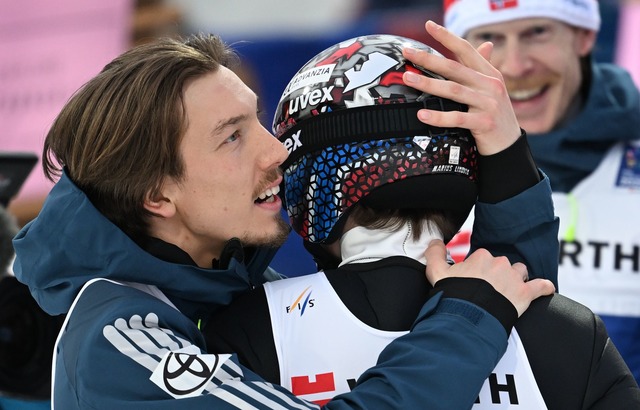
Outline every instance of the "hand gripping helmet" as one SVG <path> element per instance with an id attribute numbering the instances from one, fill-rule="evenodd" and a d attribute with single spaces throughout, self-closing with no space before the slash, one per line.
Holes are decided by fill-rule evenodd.
<path id="1" fill-rule="evenodd" d="M 293 228 L 307 244 L 331 243 L 338 238 L 349 210 L 358 202 L 374 209 L 435 209 L 444 211 L 460 228 L 468 215 L 477 197 L 477 152 L 474 139 L 468 130 L 455 128 L 446 129 L 429 126 L 417 120 L 417 111 L 422 108 L 466 111 L 466 106 L 418 91 L 403 84 L 402 73 L 411 71 L 437 78 L 441 77 L 409 62 L 402 55 L 402 48 L 409 46 L 438 54 L 435 50 L 414 40 L 392 35 L 367 35 L 341 42 L 321 52 L 304 65 L 293 77 L 282 94 L 273 121 L 273 132 L 289 151 L 289 156 L 282 166 L 284 173 L 283 199 Z"/>

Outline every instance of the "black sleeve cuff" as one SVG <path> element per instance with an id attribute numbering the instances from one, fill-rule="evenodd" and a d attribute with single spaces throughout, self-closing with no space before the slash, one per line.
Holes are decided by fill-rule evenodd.
<path id="1" fill-rule="evenodd" d="M 510 198 L 537 184 L 541 178 L 529 148 L 526 133 L 523 129 L 521 135 L 511 146 L 500 152 L 487 156 L 479 156 L 478 164 L 479 168 L 479 185 L 478 200 L 485 203 L 494 204 Z"/>
<path id="2" fill-rule="evenodd" d="M 501 294 L 495 290 L 491 284 L 484 280 L 476 278 L 470 278 L 450 277 L 439 280 L 430 292 L 430 296 L 443 291 L 443 298 L 452 298 L 464 300 L 474 304 L 483 309 L 496 318 L 502 325 L 508 334 L 518 318 L 517 310 L 509 300 Z"/>

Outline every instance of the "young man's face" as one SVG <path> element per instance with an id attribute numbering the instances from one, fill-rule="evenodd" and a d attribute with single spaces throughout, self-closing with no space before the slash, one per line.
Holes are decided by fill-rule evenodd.
<path id="1" fill-rule="evenodd" d="M 211 267 L 211 259 L 219 257 L 225 242 L 236 236 L 246 245 L 281 245 L 288 233 L 288 227 L 281 216 L 281 202 L 276 194 L 281 178 L 278 167 L 287 156 L 287 150 L 261 124 L 257 116 L 257 97 L 233 72 L 221 66 L 217 72 L 208 74 L 189 83 L 184 91 L 184 104 L 186 112 L 186 131 L 180 146 L 180 153 L 185 166 L 185 172 L 182 181 L 166 180 L 162 192 L 164 203 L 155 204 L 163 209 L 159 213 L 165 218 L 156 218 L 152 223 L 152 233 L 185 250 L 200 267 Z"/>
<path id="2" fill-rule="evenodd" d="M 596 33 L 572 27 L 556 20 L 544 18 L 531 18 L 484 26 L 471 30 L 465 37 L 476 47 L 486 41 L 491 41 L 494 45 L 491 61 L 502 73 L 516 114 L 522 128 L 531 133 L 544 133 L 552 130 L 563 117 L 579 91 L 582 79 L 580 64 L 580 57 L 585 56 L 592 50 Z"/>

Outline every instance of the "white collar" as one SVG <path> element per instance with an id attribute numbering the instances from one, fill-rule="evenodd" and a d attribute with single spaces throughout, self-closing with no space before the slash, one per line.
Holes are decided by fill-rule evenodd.
<path id="1" fill-rule="evenodd" d="M 418 241 L 413 240 L 411 223 L 407 222 L 399 229 L 395 231 L 376 229 L 369 229 L 359 226 L 351 229 L 344 234 L 340 241 L 342 260 L 340 266 L 350 263 L 359 263 L 372 262 L 392 256 L 405 256 L 413 259 L 421 263 L 426 264 L 424 252 L 432 239 L 444 239 L 437 229 L 430 230 L 429 224 L 424 224 L 423 231 Z"/>

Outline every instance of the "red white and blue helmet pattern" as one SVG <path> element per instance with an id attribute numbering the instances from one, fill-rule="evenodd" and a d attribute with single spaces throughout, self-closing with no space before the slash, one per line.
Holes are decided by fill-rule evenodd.
<path id="1" fill-rule="evenodd" d="M 402 49 L 409 46 L 438 54 L 435 50 L 417 41 L 393 35 L 370 35 L 351 39 L 332 46 L 315 56 L 296 73 L 282 94 L 273 122 L 273 131 L 288 150 L 290 155 L 283 165 L 284 181 L 283 199 L 293 228 L 306 241 L 317 243 L 331 242 L 337 238 L 334 229 L 340 220 L 354 204 L 364 200 L 368 206 L 391 208 L 433 208 L 444 207 L 454 209 L 461 226 L 475 201 L 477 157 L 475 142 L 468 130 L 435 128 L 419 122 L 416 117 L 417 110 L 424 107 L 443 110 L 466 110 L 463 105 L 423 93 L 405 85 L 401 77 L 405 71 L 412 71 L 438 78 L 442 78 L 403 59 Z"/>

